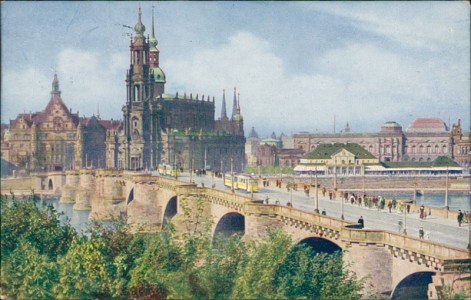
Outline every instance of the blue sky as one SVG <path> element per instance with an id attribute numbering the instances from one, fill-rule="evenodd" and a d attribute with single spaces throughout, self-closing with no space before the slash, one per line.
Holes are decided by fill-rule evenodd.
<path id="1" fill-rule="evenodd" d="M 155 6 L 156 35 L 159 43 L 161 66 L 167 77 L 166 92 L 210 95 L 216 97 L 216 119 L 220 114 L 223 88 L 227 90 L 228 114 L 232 109 L 232 91 L 235 86 L 240 94 L 240 103 L 247 134 L 252 126 L 264 137 L 272 132 L 289 134 L 301 131 L 316 132 L 333 132 L 335 115 L 337 132 L 348 122 L 353 132 L 377 132 L 385 121 L 398 121 L 405 129 L 417 117 L 439 117 L 446 122 L 460 120 L 467 130 L 470 126 L 470 9 L 465 2 L 189 2 L 152 2 L 142 1 L 142 19 L 148 34 L 151 29 L 152 6 Z M 49 99 L 54 70 L 58 73 L 63 100 L 72 110 L 86 116 L 96 114 L 98 105 L 102 118 L 122 119 L 121 109 L 126 97 L 124 79 L 129 63 L 129 35 L 137 20 L 138 2 L 6 2 L 1 3 L 2 64 L 1 115 L 2 124 L 14 118 L 18 113 L 43 110 Z"/>

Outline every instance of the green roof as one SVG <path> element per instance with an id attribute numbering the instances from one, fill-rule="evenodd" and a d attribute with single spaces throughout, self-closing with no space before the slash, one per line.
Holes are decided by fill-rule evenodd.
<path id="1" fill-rule="evenodd" d="M 339 143 L 335 143 L 331 144 L 321 144 L 313 151 L 307 154 L 304 158 L 307 159 L 330 159 L 332 155 L 333 155 L 338 151 L 344 149 L 350 152 L 355 155 L 358 159 L 372 159 L 376 158 L 376 157 L 359 145 L 354 143 L 345 143 L 347 144 Z"/>
<path id="2" fill-rule="evenodd" d="M 414 162 L 410 161 L 404 162 L 382 162 L 383 165 L 387 168 L 420 168 L 441 167 L 447 166 L 452 167 L 459 167 L 459 164 L 454 161 L 450 158 L 445 156 L 438 156 L 434 161 L 430 162 Z"/>

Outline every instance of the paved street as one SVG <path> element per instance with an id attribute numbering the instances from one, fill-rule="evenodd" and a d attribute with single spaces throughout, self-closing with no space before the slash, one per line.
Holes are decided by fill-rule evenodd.
<path id="1" fill-rule="evenodd" d="M 464 249 L 467 247 L 470 241 L 470 223 L 465 223 L 459 228 L 456 221 L 432 216 L 428 216 L 426 220 L 421 220 L 417 213 L 411 213 L 406 216 L 405 222 L 407 234 L 418 238 L 420 226 L 424 228 L 425 233 L 425 237 L 432 241 L 442 243 L 459 248 Z M 365 221 L 365 228 L 370 229 L 382 229 L 395 232 L 402 232 L 404 225 L 400 228 L 399 222 L 404 223 L 404 213 L 395 212 L 389 213 L 387 209 L 380 211 L 375 208 L 369 208 L 345 203 L 343 208 L 345 220 L 356 222 L 361 215 Z M 312 189 L 308 198 L 302 190 L 289 193 L 285 187 L 281 189 L 273 186 L 263 188 L 261 185 L 259 193 L 254 194 L 254 198 L 264 200 L 268 197 L 270 204 L 274 204 L 276 200 L 282 205 L 286 205 L 292 196 L 293 207 L 307 211 L 314 211 L 315 207 L 315 189 Z M 329 200 L 328 197 L 323 197 L 319 189 L 319 211 L 326 209 L 326 215 L 341 218 L 341 204 L 338 197 L 336 201 Z M 217 189 L 228 191 L 228 188 L 224 187 L 221 179 L 210 176 L 200 176 L 198 177 L 193 175 L 191 179 L 200 186 L 203 182 L 205 186 L 210 187 L 214 184 Z M 178 179 L 184 181 L 190 181 L 190 174 L 183 174 Z M 237 193 L 246 194 L 245 192 L 236 191 Z"/>

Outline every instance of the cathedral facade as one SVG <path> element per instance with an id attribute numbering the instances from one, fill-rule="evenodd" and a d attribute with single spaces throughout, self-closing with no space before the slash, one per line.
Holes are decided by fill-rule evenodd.
<path id="1" fill-rule="evenodd" d="M 225 107 L 225 92 L 223 92 L 223 109 L 220 120 L 215 120 L 215 99 L 208 96 L 188 94 L 169 94 L 165 92 L 166 76 L 160 65 L 160 52 L 157 47 L 157 41 L 154 30 L 154 20 L 152 16 L 152 30 L 150 38 L 144 37 L 145 27 L 141 19 L 141 11 L 139 7 L 138 21 L 134 28 L 135 33 L 130 42 L 130 66 L 126 74 L 126 80 L 127 100 L 122 109 L 123 115 L 123 127 L 118 131 L 107 131 L 106 153 L 108 168 L 120 168 L 133 170 L 146 169 L 156 169 L 159 164 L 169 164 L 185 170 L 201 168 L 219 170 L 228 170 L 231 160 L 234 170 L 242 170 L 245 162 L 244 151 L 245 140 L 243 126 L 243 120 L 240 110 L 239 100 L 234 89 L 234 101 L 233 114 L 229 120 Z"/>

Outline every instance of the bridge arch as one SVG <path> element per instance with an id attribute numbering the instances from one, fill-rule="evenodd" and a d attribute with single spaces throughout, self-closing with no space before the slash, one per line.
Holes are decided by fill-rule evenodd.
<path id="1" fill-rule="evenodd" d="M 434 272 L 427 271 L 423 272 L 416 272 L 411 274 L 407 276 L 397 284 L 393 291 L 391 295 L 391 299 L 395 300 L 408 299 L 428 299 L 428 285 L 432 282 L 432 278 L 436 273 Z"/>
<path id="2" fill-rule="evenodd" d="M 334 254 L 335 252 L 342 251 L 342 248 L 337 244 L 328 239 L 327 239 L 320 237 L 308 237 L 301 240 L 296 244 L 300 245 L 304 245 L 310 248 L 316 252 L 321 253 Z"/>
<path id="3" fill-rule="evenodd" d="M 165 209 L 163 218 L 162 227 L 164 229 L 167 224 L 167 220 L 169 220 L 173 218 L 177 213 L 177 209 L 178 205 L 177 196 L 173 196 L 167 203 Z"/>
<path id="4" fill-rule="evenodd" d="M 235 212 L 229 212 L 222 216 L 216 224 L 213 234 L 213 242 L 215 242 L 217 238 L 221 236 L 223 237 L 227 237 L 235 235 L 241 238 L 245 233 L 245 216 L 239 213 Z"/>
<path id="5" fill-rule="evenodd" d="M 130 191 L 127 198 L 127 202 L 125 203 L 129 204 L 130 202 L 134 200 L 134 186 Z"/>

